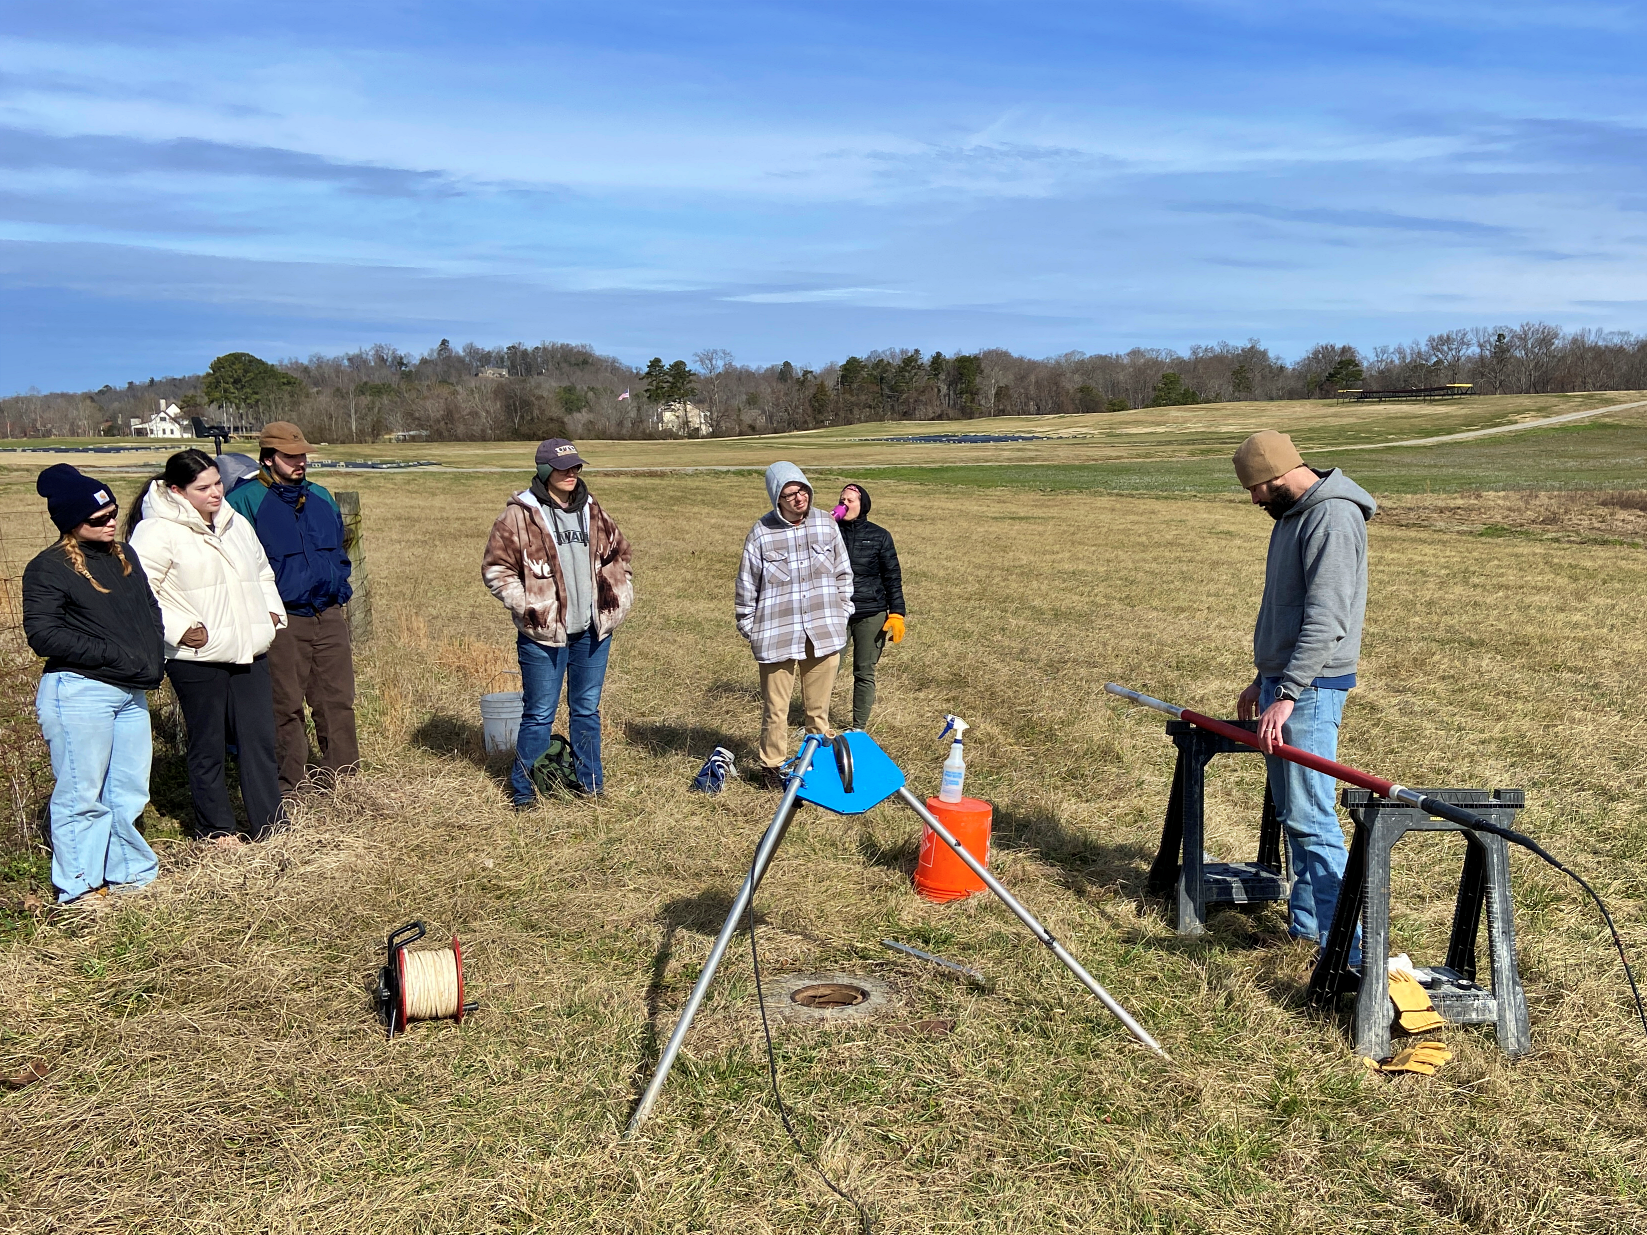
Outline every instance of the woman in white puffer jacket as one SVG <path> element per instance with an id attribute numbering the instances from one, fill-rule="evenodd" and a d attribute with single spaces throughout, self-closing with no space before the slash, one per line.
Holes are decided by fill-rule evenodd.
<path id="1" fill-rule="evenodd" d="M 187 728 L 187 763 L 198 838 L 235 845 L 243 835 L 264 840 L 283 818 L 276 762 L 272 688 L 265 654 L 286 615 L 270 565 L 253 527 L 224 502 L 222 483 L 213 459 L 196 448 L 174 454 L 134 508 L 126 539 L 142 563 L 161 610 L 168 675 L 181 705 Z M 241 791 L 248 820 L 244 829 L 237 826 L 226 783 L 226 747 L 235 744 Z"/>

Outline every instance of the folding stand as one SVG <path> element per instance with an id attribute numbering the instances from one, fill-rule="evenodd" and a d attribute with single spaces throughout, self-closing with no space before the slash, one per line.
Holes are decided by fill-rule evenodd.
<path id="1" fill-rule="evenodd" d="M 861 814 L 893 796 L 899 797 L 974 873 L 1120 1022 L 1138 1041 L 1165 1060 L 1168 1054 L 1036 919 L 997 880 L 906 787 L 904 773 L 865 732 L 853 731 L 833 739 L 832 758 L 814 766 L 813 758 L 824 741 L 821 735 L 807 734 L 796 757 L 783 797 L 757 848 L 755 857 L 646 1089 L 629 1122 L 625 1135 L 634 1135 L 649 1116 L 724 955 L 791 822 L 799 800 L 842 815 Z"/>

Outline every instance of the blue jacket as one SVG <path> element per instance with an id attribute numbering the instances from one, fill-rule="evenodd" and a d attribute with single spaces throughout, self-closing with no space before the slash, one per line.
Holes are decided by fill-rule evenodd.
<path id="1" fill-rule="evenodd" d="M 353 595 L 349 580 L 351 564 L 344 550 L 344 527 L 336 503 L 326 488 L 306 480 L 299 485 L 269 484 L 263 472 L 244 478 L 227 497 L 230 505 L 253 525 L 274 571 L 279 592 L 289 614 L 316 616 L 327 609 L 347 603 Z"/>

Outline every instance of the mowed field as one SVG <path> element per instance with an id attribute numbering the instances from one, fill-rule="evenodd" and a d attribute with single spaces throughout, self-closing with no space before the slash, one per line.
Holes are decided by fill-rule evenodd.
<path id="1" fill-rule="evenodd" d="M 12 913 L 0 954 L 0 1073 L 45 1060 L 47 1079 L 0 1095 L 0 1208 L 6 1231 L 852 1231 L 857 1215 L 819 1183 L 784 1133 L 769 1090 L 746 935 L 738 938 L 645 1136 L 619 1136 L 777 799 L 739 784 L 717 799 L 687 792 L 693 771 L 716 743 L 747 756 L 759 721 L 754 666 L 731 624 L 731 581 L 745 531 L 767 505 L 756 474 L 592 473 L 590 483 L 636 545 L 637 610 L 616 637 L 604 706 L 608 797 L 515 814 L 479 739 L 478 695 L 511 686 L 513 629 L 478 579 L 484 535 L 522 471 L 321 476 L 362 493 L 378 630 L 360 656 L 365 775 L 306 801 L 290 833 L 239 853 L 199 849 L 181 837 L 174 754 L 152 823 L 163 882 L 90 925 Z M 1303 999 L 1312 951 L 1288 942 L 1280 908 L 1214 916 L 1207 936 L 1182 941 L 1143 886 L 1167 799 L 1174 752 L 1161 723 L 1102 694 L 1107 679 L 1224 715 L 1247 677 L 1268 523 L 1217 469 L 1240 433 L 1224 430 L 1194 457 L 1114 463 L 1113 485 L 1029 464 L 982 481 L 969 466 L 863 475 L 904 559 L 911 633 L 885 655 L 873 732 L 923 792 L 936 792 L 943 712 L 969 720 L 967 791 L 995 803 L 995 872 L 1172 1052 L 1170 1065 L 1143 1052 L 1001 906 L 986 898 L 935 907 L 910 891 L 919 823 L 894 806 L 852 819 L 803 810 L 757 899 L 762 968 L 768 977 L 833 970 L 881 977 L 897 998 L 886 1016 L 834 1030 L 774 1024 L 782 1085 L 806 1143 L 885 1231 L 1616 1231 L 1647 1227 L 1646 1047 L 1602 923 L 1572 883 L 1518 850 L 1513 859 L 1521 970 L 1531 1005 L 1534 1053 L 1511 1064 L 1485 1028 L 1444 1030 L 1456 1058 L 1434 1078 L 1374 1076 L 1349 1051 L 1345 1015 L 1312 1012 Z M 1326 457 L 1397 497 L 1371 528 L 1372 579 L 1362 683 L 1347 706 L 1342 757 L 1416 785 L 1525 787 L 1523 827 L 1596 883 L 1636 956 L 1647 956 L 1643 818 L 1647 499 L 1628 451 L 1647 452 L 1647 420 L 1587 424 L 1442 447 Z M 478 1012 L 461 1026 L 429 1023 L 386 1045 L 367 996 L 388 930 L 413 917 L 461 939 Z M 1422 964 L 1443 955 L 1462 840 L 1427 836 L 1398 849 L 1394 940 Z M 1209 850 L 1250 860 L 1262 791 L 1261 760 L 1237 755 L 1212 765 Z M 675 466 L 749 466 L 793 454 L 786 442 L 669 444 Z M 984 970 L 993 988 L 974 991 L 878 947 L 891 936 Z M 829 497 L 859 458 L 805 457 Z M 3 505 L 21 502 L 33 470 L 8 459 Z M 641 467 L 634 444 L 593 444 L 592 458 Z"/>

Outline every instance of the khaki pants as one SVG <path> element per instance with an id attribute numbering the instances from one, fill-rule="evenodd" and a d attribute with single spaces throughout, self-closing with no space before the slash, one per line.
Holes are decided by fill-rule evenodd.
<path id="1" fill-rule="evenodd" d="M 800 684 L 807 731 L 828 734 L 830 701 L 839 663 L 839 654 L 823 656 L 810 655 L 804 659 L 759 664 L 763 706 L 763 718 L 758 754 L 760 765 L 776 769 L 788 756 L 788 718 L 790 702 L 797 679 Z M 809 639 L 805 650 L 811 654 L 814 650 Z"/>

